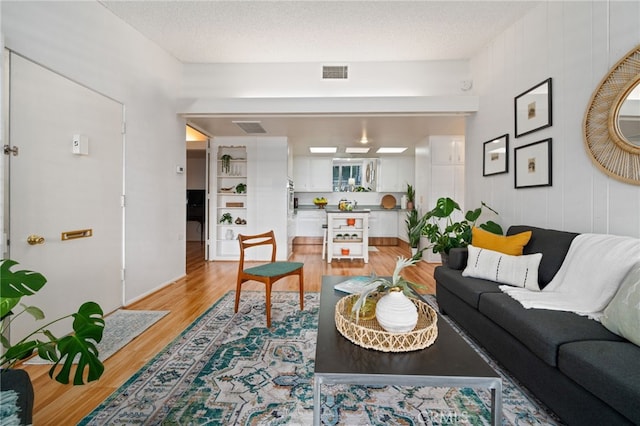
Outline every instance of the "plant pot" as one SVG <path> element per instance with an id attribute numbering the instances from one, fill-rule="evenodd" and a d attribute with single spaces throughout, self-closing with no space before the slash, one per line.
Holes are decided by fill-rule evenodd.
<path id="1" fill-rule="evenodd" d="M 341 254 L 345 256 L 350 254 L 350 249 L 348 248 L 342 248 L 341 250 Z"/>
<path id="2" fill-rule="evenodd" d="M 355 224 L 355 218 L 348 218 L 346 221 L 348 226 L 354 226 Z"/>
<path id="3" fill-rule="evenodd" d="M 414 303 L 404 295 L 400 289 L 396 287 L 390 290 L 388 294 L 379 299 L 376 308 L 376 318 L 381 327 L 385 330 L 391 333 L 404 333 L 412 331 L 417 324 L 418 318 L 418 314 L 417 309 Z"/>
<path id="4" fill-rule="evenodd" d="M 412 257 L 416 255 L 418 251 L 418 248 L 416 247 L 411 247 L 411 253 Z"/>
<path id="5" fill-rule="evenodd" d="M 3 393 L 3 411 L 10 410 L 15 406 L 15 414 L 3 416 L 3 420 L 8 421 L 16 416 L 19 425 L 28 425 L 32 424 L 32 420 L 34 397 L 34 392 L 31 380 L 26 371 L 18 369 L 2 369 L 0 372 L 0 389 Z"/>
<path id="6" fill-rule="evenodd" d="M 448 266 L 449 262 L 449 256 L 448 254 L 444 252 L 440 252 L 441 261 L 443 266 Z"/>

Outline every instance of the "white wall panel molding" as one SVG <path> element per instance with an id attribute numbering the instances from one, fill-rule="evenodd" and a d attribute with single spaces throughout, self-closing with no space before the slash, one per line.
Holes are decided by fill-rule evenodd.
<path id="1" fill-rule="evenodd" d="M 477 113 L 467 118 L 466 185 L 465 197 L 466 205 L 473 206 L 485 201 L 499 212 L 503 225 L 524 224 L 581 232 L 612 233 L 640 237 L 640 218 L 637 214 L 640 203 L 640 187 L 613 180 L 594 167 L 585 151 L 582 132 L 582 123 L 588 102 L 599 81 L 623 55 L 640 42 L 640 3 L 609 0 L 585 2 L 549 2 L 540 5 L 497 37 L 471 60 L 470 65 L 476 92 L 480 99 L 480 107 Z M 518 138 L 514 138 L 513 98 L 548 77 L 553 78 L 553 126 Z M 549 137 L 553 138 L 553 186 L 544 188 L 514 189 L 514 180 L 513 149 Z M 482 178 L 482 142 L 506 132 L 511 135 L 509 174 Z"/>

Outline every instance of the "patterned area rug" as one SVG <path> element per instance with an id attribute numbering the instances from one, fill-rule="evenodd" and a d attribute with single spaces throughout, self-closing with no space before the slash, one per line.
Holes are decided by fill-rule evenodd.
<path id="1" fill-rule="evenodd" d="M 313 400 L 312 387 L 319 299 L 319 293 L 306 293 L 305 310 L 300 312 L 297 292 L 273 292 L 272 297 L 272 330 L 265 328 L 264 292 L 244 291 L 238 315 L 233 313 L 234 293 L 229 292 L 99 406 L 78 424 L 85 425 L 143 424 L 148 425 L 311 425 L 313 417 Z M 490 423 L 490 391 L 467 389 L 382 386 L 341 386 L 323 386 L 322 422 L 331 425 L 381 424 L 416 425 L 468 424 L 481 425 Z M 492 362 L 492 366 L 503 376 L 503 425 L 552 425 L 558 422 Z"/>
<path id="2" fill-rule="evenodd" d="M 126 310 L 120 309 L 105 317 L 105 328 L 103 334 L 103 339 L 97 345 L 100 360 L 104 361 L 138 336 L 151 326 L 169 313 L 169 311 L 158 311 Z M 39 357 L 35 356 L 24 363 L 29 364 L 49 364 L 50 362 Z"/>

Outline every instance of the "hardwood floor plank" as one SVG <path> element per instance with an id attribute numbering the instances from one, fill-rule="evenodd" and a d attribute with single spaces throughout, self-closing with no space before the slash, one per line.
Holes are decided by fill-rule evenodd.
<path id="1" fill-rule="evenodd" d="M 198 317 L 229 291 L 236 289 L 237 262 L 204 262 L 204 246 L 198 242 L 188 242 L 187 247 L 187 275 L 174 283 L 125 308 L 129 309 L 152 310 L 170 310 L 169 314 L 163 318 L 111 357 L 105 361 L 105 372 L 99 381 L 82 386 L 61 385 L 48 377 L 48 366 L 38 365 L 22 365 L 33 381 L 35 393 L 34 426 L 75 424 L 83 418 L 175 338 Z M 316 292 L 320 290 L 322 275 L 369 275 L 373 273 L 382 276 L 391 276 L 398 256 L 410 256 L 408 249 L 398 246 L 378 246 L 379 251 L 370 253 L 369 263 L 365 264 L 362 260 L 335 260 L 330 264 L 321 259 L 321 245 L 297 245 L 291 260 L 304 262 L 305 292 Z M 422 284 L 426 287 L 422 292 L 435 293 L 434 268 L 438 265 L 421 262 L 414 267 L 403 270 L 403 276 L 410 281 Z M 274 291 L 295 291 L 298 287 L 297 278 L 289 277 L 274 284 Z M 263 284 L 250 282 L 243 285 L 243 290 L 263 290 Z"/>

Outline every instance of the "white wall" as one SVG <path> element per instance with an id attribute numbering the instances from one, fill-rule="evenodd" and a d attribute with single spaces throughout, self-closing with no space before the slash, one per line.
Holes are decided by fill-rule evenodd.
<path id="1" fill-rule="evenodd" d="M 126 228 L 126 301 L 132 301 L 185 274 L 185 174 L 176 174 L 176 165 L 185 166 L 184 120 L 178 119 L 175 112 L 175 105 L 181 77 L 181 64 L 117 18 L 97 2 L 1 2 L 2 30 L 6 47 L 66 77 L 114 99 L 124 104 L 127 125 L 125 154 L 126 160 L 125 166 L 127 203 L 125 224 Z"/>
<path id="2" fill-rule="evenodd" d="M 471 208 L 485 201 L 499 212 L 504 225 L 525 224 L 572 231 L 619 234 L 640 237 L 640 186 L 623 183 L 608 177 L 593 165 L 585 149 L 582 134 L 582 121 L 591 96 L 600 81 L 613 65 L 640 42 L 640 1 L 595 1 L 569 2 L 545 2 L 502 33 L 473 58 L 471 63 L 474 85 L 480 100 L 480 111 L 467 119 L 466 142 L 466 207 Z M 553 78 L 553 126 L 518 138 L 514 138 L 513 101 L 516 96 L 549 77 Z M 513 148 L 551 137 L 553 140 L 553 187 L 514 189 L 514 175 Z M 490 177 L 482 177 L 482 143 L 505 133 L 510 134 L 509 173 Z"/>
<path id="3" fill-rule="evenodd" d="M 181 97 L 189 99 L 198 98 L 240 98 L 325 97 L 383 97 L 464 95 L 469 94 L 461 89 L 461 81 L 469 79 L 469 61 L 465 60 L 451 61 L 377 62 L 359 62 L 343 64 L 349 66 L 349 78 L 345 80 L 322 80 L 322 64 L 318 63 L 200 64 L 185 64 Z"/>

